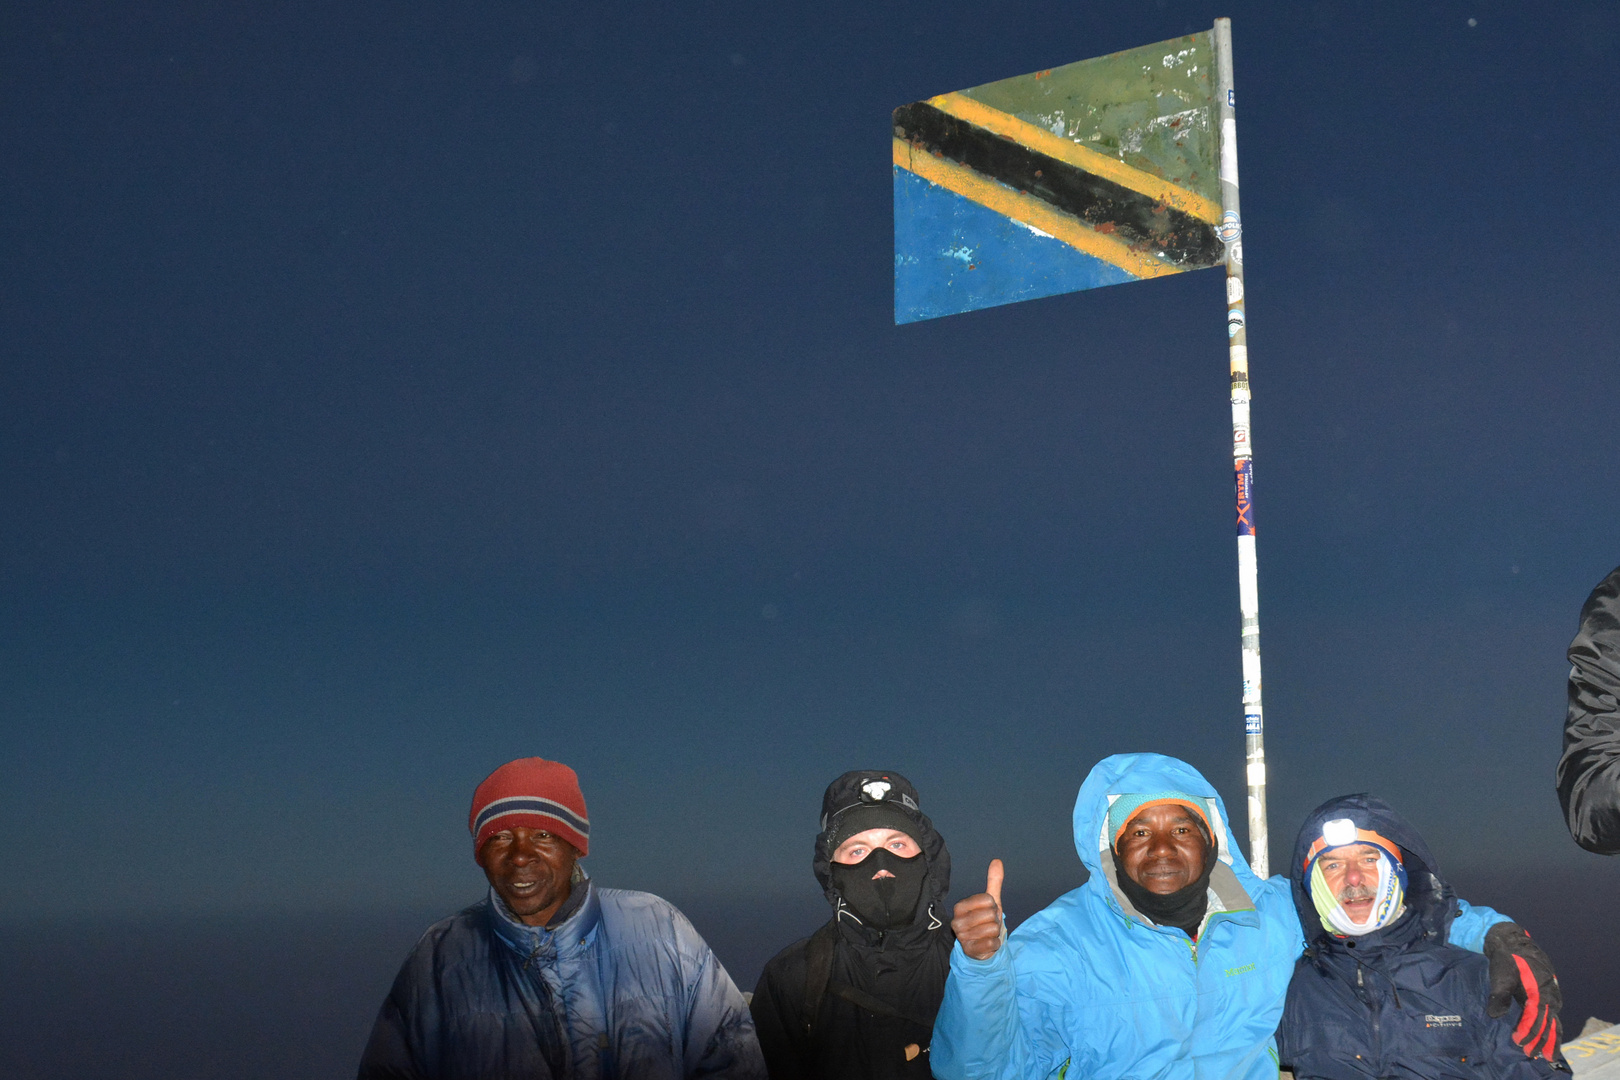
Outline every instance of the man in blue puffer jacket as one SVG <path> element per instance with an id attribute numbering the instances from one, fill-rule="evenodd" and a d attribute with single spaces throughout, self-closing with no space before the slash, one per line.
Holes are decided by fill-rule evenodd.
<path id="1" fill-rule="evenodd" d="M 649 893 L 597 888 L 577 863 L 588 851 L 589 820 L 576 775 L 566 764 L 528 757 L 503 765 L 477 788 L 469 818 L 476 859 L 491 884 L 488 898 L 429 928 L 407 959 L 382 1007 L 360 1065 L 359 1080 L 681 1080 L 698 1077 L 765 1080 L 764 1064 L 745 1001 L 709 948 L 677 908 Z"/>
<path id="2" fill-rule="evenodd" d="M 953 926 L 958 938 L 932 1044 L 934 1073 L 942 1080 L 1005 1080 L 1062 1076 L 1092 1080 L 1157 1077 L 1191 1080 L 1277 1080 L 1278 1066 L 1273 1038 L 1303 936 L 1287 878 L 1257 879 L 1236 846 L 1221 799 L 1197 770 L 1178 760 L 1153 753 L 1110 756 L 1094 767 L 1080 789 L 1073 815 L 1075 843 L 1090 879 L 1002 938 L 998 860 L 992 863 L 992 890 L 958 903 Z M 1460 901 L 1450 941 L 1479 952 L 1488 929 L 1504 917 Z"/>
<path id="3" fill-rule="evenodd" d="M 1551 1080 L 1559 1076 L 1557 1002 L 1560 997 L 1549 959 L 1511 922 L 1492 927 L 1488 935 L 1523 937 L 1514 966 L 1542 967 L 1547 993 L 1537 987 L 1514 1013 L 1492 1001 L 1492 964 L 1484 957 L 1445 943 L 1459 908 L 1423 838 L 1383 801 L 1363 793 L 1330 800 L 1308 817 L 1299 835 L 1291 865 L 1293 899 L 1310 946 L 1296 964 L 1277 1037 L 1281 1062 L 1301 1080 L 1364 1080 L 1398 1074 L 1426 1080 Z"/>

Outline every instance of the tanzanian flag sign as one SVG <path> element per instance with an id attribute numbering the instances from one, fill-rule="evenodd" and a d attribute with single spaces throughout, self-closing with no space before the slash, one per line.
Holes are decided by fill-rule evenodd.
<path id="1" fill-rule="evenodd" d="M 895 321 L 903 324 L 1035 298 L 1224 265 L 1242 654 L 1242 698 L 1252 867 L 1263 878 L 1269 873 L 1249 364 L 1230 20 L 1217 19 L 1212 30 L 903 105 L 893 113 L 893 170 L 895 221 Z"/>
<path id="2" fill-rule="evenodd" d="M 1051 295 L 1221 265 L 1220 123 L 1212 33 L 1205 32 L 915 102 L 894 110 L 895 321 L 905 323 Z"/>

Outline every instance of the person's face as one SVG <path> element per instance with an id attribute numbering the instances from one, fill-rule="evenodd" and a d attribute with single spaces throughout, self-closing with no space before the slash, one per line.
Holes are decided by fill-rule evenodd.
<path id="1" fill-rule="evenodd" d="M 841 843 L 832 855 L 833 862 L 852 866 L 862 861 L 875 850 L 887 850 L 902 858 L 909 859 L 921 853 L 919 845 L 906 833 L 892 829 L 874 828 L 855 834 Z M 894 876 L 890 871 L 880 869 L 872 875 L 874 880 Z"/>
<path id="2" fill-rule="evenodd" d="M 1206 845 L 1197 821 L 1186 808 L 1171 803 L 1148 807 L 1131 819 L 1118 842 L 1118 849 L 1124 870 L 1131 879 L 1152 893 L 1162 895 L 1173 893 L 1198 879 L 1203 872 Z"/>
<path id="3" fill-rule="evenodd" d="M 476 860 L 494 889 L 513 914 L 526 925 L 543 927 L 569 895 L 572 875 L 579 853 L 571 844 L 545 830 L 517 826 L 492 834 L 477 852 Z"/>
<path id="4" fill-rule="evenodd" d="M 1379 881 L 1380 849 L 1368 844 L 1352 844 L 1326 850 L 1319 858 L 1324 881 L 1349 917 L 1358 926 L 1365 925 L 1372 914 Z"/>

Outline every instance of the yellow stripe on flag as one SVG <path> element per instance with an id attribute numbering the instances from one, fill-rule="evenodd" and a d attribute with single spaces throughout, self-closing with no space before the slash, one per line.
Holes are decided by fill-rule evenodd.
<path id="1" fill-rule="evenodd" d="M 1062 137 L 954 91 L 928 99 L 928 104 L 954 117 L 1165 204 L 1211 224 L 1220 224 L 1222 208 L 1212 200 Z"/>
<path id="2" fill-rule="evenodd" d="M 1179 268 L 1155 258 L 1151 253 L 1137 250 L 1121 239 L 1099 232 L 1037 197 L 1009 188 L 962 165 L 940 158 L 901 139 L 893 138 L 893 159 L 895 165 L 1006 217 L 1039 230 L 1084 253 L 1109 263 L 1139 278 L 1151 278 L 1176 273 Z"/>

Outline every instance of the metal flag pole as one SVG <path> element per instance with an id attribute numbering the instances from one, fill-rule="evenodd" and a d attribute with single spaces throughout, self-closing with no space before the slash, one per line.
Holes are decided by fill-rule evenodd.
<path id="1" fill-rule="evenodd" d="M 1213 26 L 1219 125 L 1219 181 L 1223 216 L 1218 232 L 1226 250 L 1226 281 L 1240 607 L 1247 793 L 1251 867 L 1262 878 L 1269 876 L 1269 861 L 1258 605 L 1257 562 L 1253 496 L 1253 465 L 1240 208 L 1230 19 L 1218 17 Z"/>

